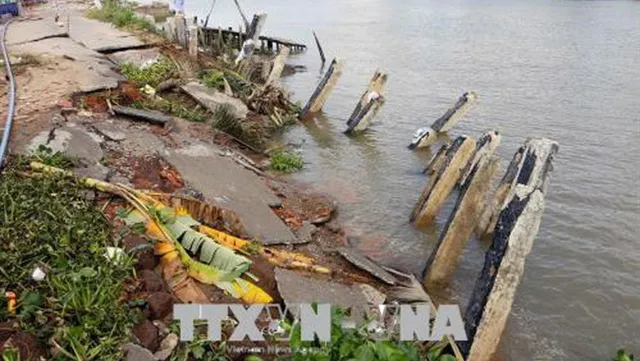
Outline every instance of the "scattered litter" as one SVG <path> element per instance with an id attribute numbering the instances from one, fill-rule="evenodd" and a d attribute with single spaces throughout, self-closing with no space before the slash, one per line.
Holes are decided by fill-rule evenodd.
<path id="1" fill-rule="evenodd" d="M 46 278 L 46 274 L 40 267 L 36 267 L 32 273 L 31 276 L 33 280 L 38 282 L 42 281 Z"/>
<path id="2" fill-rule="evenodd" d="M 106 256 L 107 260 L 115 262 L 119 262 L 125 254 L 124 250 L 120 248 L 116 247 L 106 247 L 105 258 Z"/>

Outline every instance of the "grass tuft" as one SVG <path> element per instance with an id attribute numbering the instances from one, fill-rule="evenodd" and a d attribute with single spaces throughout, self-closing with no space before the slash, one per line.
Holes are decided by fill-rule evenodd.
<path id="1" fill-rule="evenodd" d="M 275 151 L 271 156 L 271 169 L 278 171 L 287 173 L 291 173 L 296 172 L 302 169 L 304 163 L 300 156 L 284 151 Z"/>
<path id="2" fill-rule="evenodd" d="M 134 10 L 135 6 L 133 3 L 127 2 L 122 2 L 114 0 L 109 0 L 104 2 L 102 8 L 91 8 L 86 15 L 90 18 L 114 24 L 117 28 L 126 28 L 134 30 L 140 30 L 153 33 L 157 33 L 158 31 L 155 24 L 137 15 Z"/>
<path id="3" fill-rule="evenodd" d="M 261 143 L 259 135 L 254 131 L 244 126 L 241 120 L 236 117 L 233 110 L 233 107 L 229 105 L 224 105 L 217 107 L 213 114 L 213 122 L 212 127 L 226 133 L 254 147 L 259 147 Z"/>

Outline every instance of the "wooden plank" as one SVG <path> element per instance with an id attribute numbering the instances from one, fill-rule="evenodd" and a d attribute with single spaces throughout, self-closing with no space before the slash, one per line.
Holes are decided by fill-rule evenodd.
<path id="1" fill-rule="evenodd" d="M 447 150 L 442 165 L 436 174 L 430 178 L 428 183 L 414 207 L 409 220 L 419 226 L 425 226 L 430 224 L 437 214 L 460 177 L 465 166 L 471 158 L 475 150 L 476 142 L 472 137 L 466 136 L 460 136 L 453 141 L 451 145 Z"/>
<path id="2" fill-rule="evenodd" d="M 367 90 L 362 95 L 353 112 L 347 121 L 347 129 L 344 133 L 350 133 L 354 131 L 360 131 L 366 129 L 370 122 L 384 102 L 384 98 L 382 92 L 387 80 L 388 76 L 383 70 L 377 69 L 370 80 Z"/>
<path id="3" fill-rule="evenodd" d="M 310 115 L 319 112 L 328 98 L 330 93 L 334 89 L 337 82 L 342 73 L 343 65 L 342 59 L 338 58 L 334 58 L 330 66 L 318 85 L 300 114 L 300 119 L 305 119 Z"/>
<path id="4" fill-rule="evenodd" d="M 452 275 L 469 238 L 472 234 L 477 220 L 480 214 L 482 201 L 492 178 L 499 166 L 499 159 L 483 153 L 474 165 L 466 181 L 462 185 L 454 208 L 427 263 L 427 270 L 423 282 L 426 288 L 439 286 L 447 283 Z"/>
<path id="5" fill-rule="evenodd" d="M 464 356 L 467 361 L 489 361 L 494 355 L 505 327 L 513 302 L 515 294 L 523 275 L 526 258 L 530 252 L 541 222 L 545 204 L 544 196 L 553 158 L 558 149 L 558 144 L 548 139 L 540 138 L 527 140 L 523 154 L 517 168 L 514 188 L 507 198 L 500 212 L 491 245 L 485 256 L 484 266 L 477 280 L 465 314 L 465 329 L 469 340 L 460 344 Z"/>
<path id="6" fill-rule="evenodd" d="M 438 119 L 432 124 L 431 128 L 438 132 L 445 132 L 451 129 L 466 113 L 471 105 L 477 97 L 474 92 L 465 92 L 458 100 L 455 105 L 451 108 L 442 116 Z"/>

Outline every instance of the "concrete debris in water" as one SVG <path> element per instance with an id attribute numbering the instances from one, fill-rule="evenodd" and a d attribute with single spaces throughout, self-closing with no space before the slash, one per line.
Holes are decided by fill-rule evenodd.
<path id="1" fill-rule="evenodd" d="M 367 272 L 373 276 L 390 285 L 396 284 L 396 280 L 391 274 L 386 271 L 380 266 L 371 260 L 366 256 L 351 248 L 343 247 L 338 249 L 338 253 L 348 261 L 357 267 Z"/>

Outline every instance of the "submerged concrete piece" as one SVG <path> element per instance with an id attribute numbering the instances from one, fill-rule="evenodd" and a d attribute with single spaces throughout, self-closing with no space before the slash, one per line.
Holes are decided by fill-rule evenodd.
<path id="1" fill-rule="evenodd" d="M 53 37 L 63 37 L 68 36 L 66 26 L 60 26 L 54 22 L 54 18 L 41 18 L 43 19 L 32 20 L 14 21 L 9 26 L 6 35 L 6 43 L 8 46 L 21 44 L 28 42 L 41 40 Z"/>
<path id="2" fill-rule="evenodd" d="M 194 98 L 199 103 L 214 113 L 220 106 L 229 105 L 234 109 L 234 113 L 238 119 L 242 119 L 246 118 L 248 111 L 247 106 L 239 99 L 231 97 L 214 89 L 208 88 L 198 82 L 190 82 L 182 86 L 181 89 Z"/>
<path id="3" fill-rule="evenodd" d="M 160 52 L 158 48 L 149 48 L 145 49 L 137 49 L 121 51 L 112 53 L 107 56 L 110 60 L 117 64 L 131 63 L 137 66 L 141 66 L 146 63 L 160 58 Z"/>
<path id="4" fill-rule="evenodd" d="M 354 249 L 350 248 L 342 247 L 337 250 L 339 254 L 343 257 L 348 261 L 357 267 L 369 273 L 375 277 L 386 283 L 390 285 L 394 285 L 396 283 L 396 279 L 392 275 L 377 264 L 364 255 L 360 253 Z"/>
<path id="5" fill-rule="evenodd" d="M 132 34 L 119 30 L 108 23 L 104 23 L 97 20 L 89 19 L 78 13 L 70 14 L 69 22 L 69 37 L 74 41 L 92 50 L 99 52 L 108 52 L 131 49 L 145 46 L 145 44 Z"/>
<path id="6" fill-rule="evenodd" d="M 9 50 L 13 54 L 31 54 L 45 57 L 50 56 L 63 57 L 72 60 L 69 65 L 72 69 L 75 76 L 71 80 L 76 85 L 76 91 L 85 92 L 89 92 L 106 89 L 116 88 L 119 81 L 125 80 L 123 76 L 114 70 L 115 65 L 103 55 L 80 45 L 69 38 L 50 38 L 39 41 L 31 42 L 13 46 Z"/>
<path id="7" fill-rule="evenodd" d="M 338 306 L 347 307 L 360 307 L 368 304 L 368 297 L 364 294 L 359 286 L 351 286 L 302 276 L 296 272 L 280 268 L 275 268 L 275 279 L 277 283 L 278 290 L 286 305 L 292 305 L 302 303 L 311 303 L 316 302 L 320 304 L 325 303 Z"/>
<path id="8" fill-rule="evenodd" d="M 241 218 L 248 233 L 264 244 L 293 243 L 299 242 L 293 233 L 271 209 L 268 205 L 277 198 L 254 173 L 243 168 L 227 157 L 217 155 L 198 155 L 188 148 L 178 150 L 171 150 L 166 158 L 180 173 L 185 181 L 192 187 L 201 191 L 204 197 L 208 200 L 235 211 Z"/>

